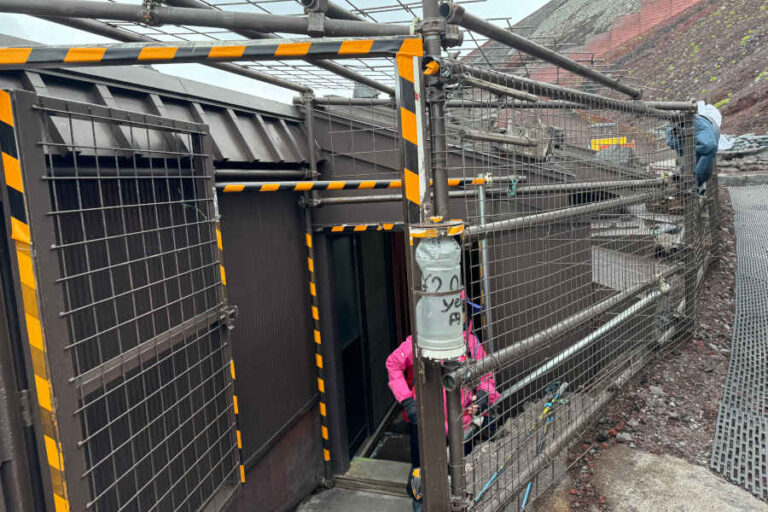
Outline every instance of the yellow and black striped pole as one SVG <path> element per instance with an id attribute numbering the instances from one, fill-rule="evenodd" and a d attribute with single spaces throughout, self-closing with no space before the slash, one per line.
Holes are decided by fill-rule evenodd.
<path id="1" fill-rule="evenodd" d="M 307 252 L 307 264 L 309 279 L 310 305 L 313 328 L 312 338 L 315 346 L 315 363 L 317 370 L 317 386 L 319 397 L 319 408 L 321 427 L 321 437 L 324 474 L 324 485 L 330 487 L 333 482 L 332 452 L 330 443 L 325 355 L 327 353 L 322 342 L 319 301 L 317 285 L 314 244 L 313 235 L 312 209 L 308 206 L 311 193 L 307 189 L 303 196 L 305 206 L 304 211 L 305 228 L 304 239 Z M 311 174 L 316 176 L 318 170 L 316 154 L 313 149 L 316 143 L 315 137 L 314 112 L 314 94 L 306 94 L 304 98 L 305 102 L 305 121 L 307 129 L 307 142 L 310 156 L 309 161 Z"/>
<path id="2" fill-rule="evenodd" d="M 216 188 L 224 193 L 238 193 L 247 191 L 268 192 L 288 191 L 301 192 L 327 190 L 359 190 L 382 189 L 398 189 L 402 188 L 403 179 L 386 179 L 384 180 L 335 180 L 301 181 L 247 182 L 216 183 Z M 481 177 L 473 178 L 448 178 L 448 187 L 456 187 L 482 185 L 488 182 L 487 178 Z M 415 172 L 406 167 L 410 174 L 406 174 L 406 188 L 411 194 L 415 194 L 413 187 L 419 187 L 420 183 L 412 176 Z M 415 151 L 412 157 L 418 160 L 418 148 L 408 146 L 410 150 Z M 407 116 L 406 122 L 416 122 Z M 412 139 L 418 141 L 418 137 L 414 135 Z M 417 169 L 414 162 L 411 166 Z M 419 195 L 419 205 L 421 200 Z"/>
<path id="3" fill-rule="evenodd" d="M 328 59 L 345 59 L 391 57 L 412 47 L 416 40 L 420 46 L 420 39 L 409 36 L 382 36 L 370 38 L 271 39 L 230 41 L 205 41 L 164 43 L 117 43 L 79 46 L 63 45 L 8 47 L 0 48 L 0 69 L 58 68 L 115 65 L 187 63 L 192 62 L 201 63 L 265 60 Z"/>
<path id="4" fill-rule="evenodd" d="M 242 436 L 240 426 L 238 397 L 236 387 L 236 374 L 234 360 L 230 360 L 230 369 L 233 386 L 233 405 L 235 417 L 236 429 L 236 441 L 239 459 L 239 464 L 240 482 L 244 484 L 246 480 L 245 477 L 245 472 L 243 452 Z"/>
<path id="5" fill-rule="evenodd" d="M 353 224 L 342 224 L 322 226 L 314 226 L 314 231 L 318 232 L 339 233 L 366 232 L 371 231 L 398 231 L 403 229 L 404 225 L 402 222 L 394 222 L 388 223 L 385 222 L 381 223 Z"/>
<path id="6" fill-rule="evenodd" d="M 38 296 L 38 291 L 31 233 L 28 221 L 28 207 L 25 197 L 24 180 L 16 136 L 12 97 L 8 92 L 0 90 L 0 154 L 10 212 L 11 238 L 14 245 L 22 298 L 21 303 L 34 376 L 34 385 L 40 417 L 42 430 L 43 451 L 46 456 L 53 494 L 52 499 L 55 512 L 68 512 L 70 508 L 64 466 L 64 460 L 60 441 L 53 388 L 51 384 L 45 337 L 41 320 Z"/>
<path id="7" fill-rule="evenodd" d="M 424 200 L 427 190 L 427 181 L 424 176 L 424 152 L 421 134 L 423 130 L 423 119 L 421 105 L 422 100 L 417 85 L 420 78 L 420 59 L 423 55 L 423 45 L 421 39 L 414 39 L 396 55 L 396 64 L 398 77 L 396 90 L 399 109 L 398 113 L 402 148 L 402 174 L 403 192 L 406 203 L 405 215 L 407 223 L 419 223 L 421 219 Z"/>
<path id="8" fill-rule="evenodd" d="M 236 383 L 236 373 L 234 360 L 230 360 L 229 365 L 233 388 L 233 408 L 235 417 L 236 435 L 236 442 L 239 460 L 239 474 L 241 483 L 245 484 L 245 473 L 242 438 L 239 416 L 239 407 Z M 227 283 L 223 255 L 223 242 L 220 223 L 217 219 L 215 228 L 216 232 L 216 239 L 219 262 L 220 276 L 223 296 L 222 300 L 226 302 L 226 287 Z"/>
<path id="9" fill-rule="evenodd" d="M 321 424 L 321 431 L 325 477 L 326 482 L 331 482 L 333 477 L 330 439 L 328 425 L 328 404 L 326 390 L 326 376 L 324 355 L 326 352 L 323 347 L 320 322 L 320 314 L 315 267 L 315 260 L 314 243 L 312 231 L 311 210 L 305 207 L 306 230 L 304 235 L 307 252 L 307 264 L 309 275 L 309 288 L 311 303 L 311 314 L 313 321 L 313 338 L 315 345 L 315 362 L 317 369 L 317 387 L 319 395 L 319 408 Z"/>

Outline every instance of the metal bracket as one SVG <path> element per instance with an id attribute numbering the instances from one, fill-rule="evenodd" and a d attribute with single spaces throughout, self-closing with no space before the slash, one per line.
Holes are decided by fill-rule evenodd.
<path id="1" fill-rule="evenodd" d="M 452 24 L 446 24 L 445 31 L 442 38 L 442 45 L 444 49 L 452 47 L 461 46 L 464 41 L 464 31 L 460 29 L 458 25 Z"/>
<path id="2" fill-rule="evenodd" d="M 425 92 L 425 99 L 427 103 L 438 102 L 442 102 L 446 101 L 447 96 L 444 88 L 428 87 Z M 429 78 L 434 78 L 433 76 Z"/>
<path id="3" fill-rule="evenodd" d="M 21 418 L 24 426 L 29 427 L 33 425 L 31 402 L 30 397 L 30 391 L 25 389 L 18 392 L 18 397 L 21 413 Z"/>
<path id="4" fill-rule="evenodd" d="M 225 326 L 228 330 L 232 330 L 235 326 L 235 322 L 239 315 L 239 310 L 237 306 L 233 305 L 225 305 L 220 309 L 219 316 L 221 324 Z"/>
<path id="5" fill-rule="evenodd" d="M 322 203 L 321 203 L 320 199 L 311 197 L 301 196 L 298 201 L 299 206 L 303 208 L 316 208 L 320 207 Z"/>
<path id="6" fill-rule="evenodd" d="M 658 290 L 665 294 L 669 293 L 671 291 L 671 287 L 669 283 L 665 280 L 663 276 L 659 273 L 658 276 Z"/>
<path id="7" fill-rule="evenodd" d="M 146 24 L 152 26 L 156 26 L 160 25 L 157 21 L 154 11 L 156 7 L 160 6 L 160 2 L 157 0 L 143 0 L 143 16 Z"/>
<path id="8" fill-rule="evenodd" d="M 325 35 L 325 22 L 326 16 L 325 12 L 313 11 L 308 13 L 308 34 L 312 37 L 321 37 Z"/>
<path id="9" fill-rule="evenodd" d="M 446 28 L 447 24 L 445 19 L 441 18 L 430 18 L 421 21 L 417 26 L 417 31 L 422 33 L 422 35 L 437 34 L 442 34 L 446 32 Z"/>
<path id="10" fill-rule="evenodd" d="M 450 499 L 450 509 L 455 512 L 462 511 L 466 511 L 472 503 L 470 499 L 466 497 L 463 498 L 461 497 L 451 495 L 449 499 Z"/>
<path id="11" fill-rule="evenodd" d="M 305 13 L 318 12 L 326 13 L 329 5 L 329 0 L 301 0 L 302 5 L 304 5 L 304 9 Z"/>

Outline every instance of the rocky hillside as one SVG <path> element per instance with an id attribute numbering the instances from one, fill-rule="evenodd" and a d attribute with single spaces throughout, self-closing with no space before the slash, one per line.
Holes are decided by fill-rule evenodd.
<path id="1" fill-rule="evenodd" d="M 768 0 L 601 0 L 553 0 L 516 25 L 515 31 L 579 60 L 590 59 L 603 71 L 613 70 L 615 76 L 645 90 L 645 98 L 677 100 L 702 99 L 719 106 L 724 116 L 723 132 L 733 134 L 768 133 Z M 520 66 L 521 58 L 515 51 L 490 42 L 485 49 L 500 69 L 515 73 L 526 73 Z M 559 80 L 567 85 L 578 86 L 573 76 L 538 67 L 530 76 L 543 81 Z M 471 55 L 467 58 L 482 63 L 479 55 Z"/>
<path id="2" fill-rule="evenodd" d="M 646 98 L 703 99 L 720 107 L 724 117 L 723 132 L 728 133 L 768 133 L 768 0 L 704 0 L 645 34 L 630 41 L 608 55 L 612 65 L 627 72 L 632 81 L 647 90 Z"/>

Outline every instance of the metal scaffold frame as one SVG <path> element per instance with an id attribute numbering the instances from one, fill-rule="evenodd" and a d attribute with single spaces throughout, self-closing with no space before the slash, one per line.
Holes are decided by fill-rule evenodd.
<path id="1" fill-rule="evenodd" d="M 230 183 L 216 186 L 224 193 L 239 192 L 244 190 L 275 191 L 286 189 L 307 194 L 311 190 L 402 188 L 404 197 L 414 200 L 416 193 L 421 199 L 426 193 L 422 152 L 418 132 L 424 129 L 423 120 L 417 121 L 416 113 L 420 111 L 420 83 L 422 47 L 421 38 L 408 36 L 386 36 L 369 38 L 321 38 L 305 40 L 259 39 L 245 41 L 171 44 L 137 43 L 78 46 L 56 46 L 0 48 L 0 69 L 62 68 L 86 66 L 192 62 L 203 63 L 248 60 L 336 59 L 391 57 L 396 61 L 400 78 L 397 90 L 397 100 L 400 105 L 404 161 L 402 178 L 398 180 L 372 181 L 368 180 L 319 182 L 305 181 L 295 182 Z M 317 384 L 320 395 L 321 432 L 326 482 L 329 486 L 333 478 L 327 401 L 325 395 L 324 351 L 320 330 L 320 307 L 314 269 L 313 227 L 311 209 L 307 207 L 305 241 L 308 253 L 307 259 L 310 276 L 309 289 L 312 303 L 313 335 L 317 348 L 316 363 L 318 374 Z M 69 12 L 63 4 L 56 6 L 65 10 L 52 12 L 43 6 L 20 9 L 6 3 L 3 8 L 34 14 L 54 15 Z M 310 91 L 301 90 L 306 94 L 309 145 L 315 145 L 312 130 L 313 97 Z M 98 6 L 87 1 L 90 6 L 75 5 L 79 15 L 99 15 Z M 453 180 L 453 186 L 478 184 L 479 179 Z M 314 152 L 310 151 L 310 175 L 318 174 Z M 369 32 L 402 33 L 400 27 L 380 28 Z M 239 480 L 245 483 L 245 471 L 240 453 Z M 221 251 L 222 237 L 217 223 L 216 237 Z M 242 439 L 238 426 L 237 447 L 242 450 Z M 233 361 L 228 361 L 233 382 L 235 377 Z M 373 26 L 367 23 L 352 22 L 350 26 Z M 234 411 L 238 413 L 237 396 L 233 395 Z M 220 280 L 225 284 L 226 280 L 222 263 Z M 123 9 L 123 16 L 127 18 L 134 16 Z M 381 229 L 391 230 L 394 225 L 386 224 Z M 57 488 L 67 483 L 63 477 Z"/>
<path id="2" fill-rule="evenodd" d="M 609 348 L 606 338 L 620 331 L 629 338 L 628 327 L 646 316 L 672 334 L 683 336 L 695 316 L 702 242 L 701 209 L 693 194 L 692 104 L 639 101 L 643 91 L 470 14 L 452 2 L 422 0 L 422 19 L 411 28 L 400 24 L 371 23 L 331 2 L 302 1 L 307 16 L 224 12 L 201 0 L 171 0 L 166 7 L 151 2 L 141 6 L 76 0 L 0 0 L 0 11 L 28 14 L 128 42 L 109 44 L 0 47 L 0 71 L 142 64 L 202 63 L 302 93 L 295 103 L 304 108 L 310 168 L 305 172 L 275 170 L 273 177 L 297 181 L 257 181 L 239 170 L 221 171 L 214 188 L 224 194 L 259 192 L 301 192 L 312 323 L 325 485 L 333 483 L 334 461 L 327 372 L 330 355 L 320 332 L 324 305 L 317 288 L 315 234 L 404 231 L 418 415 L 418 433 L 424 507 L 426 511 L 498 509 L 528 487 L 623 384 L 650 358 L 650 349 Z M 593 244 L 584 227 L 613 215 L 640 218 L 633 206 L 651 207 L 666 201 L 668 213 L 675 199 L 683 203 L 682 226 L 674 225 L 682 240 L 668 260 L 651 262 L 643 281 L 574 311 L 520 339 L 506 333 L 504 313 L 513 300 L 498 301 L 502 279 L 491 270 L 504 252 L 518 250 L 516 234 L 567 246 L 573 253 L 578 243 Z M 510 461 L 501 464 L 479 493 L 471 473 L 484 464 L 472 458 L 472 442 L 494 442 L 494 433 L 468 434 L 463 419 L 467 392 L 489 375 L 504 386 L 498 404 L 518 401 L 515 406 L 492 405 L 499 415 L 509 419 L 545 395 L 537 385 L 559 371 L 591 383 L 574 420 L 554 431 L 508 480 L 498 478 Z M 397 178 L 319 180 L 314 114 L 318 107 L 381 107 L 396 120 Z M 652 173 L 631 163 L 596 162 L 598 152 L 581 153 L 542 125 L 541 116 L 594 126 L 590 111 L 617 119 L 615 123 L 652 141 L 643 151 L 658 143 L 660 129 L 649 122 L 672 123 L 680 132 L 682 176 L 673 181 L 669 172 Z M 488 355 L 479 359 L 435 358 L 419 341 L 419 300 L 471 293 L 474 285 L 482 301 L 482 343 Z M 444 56 L 444 48 L 455 45 L 459 26 L 632 98 L 622 100 L 478 67 Z M 233 64 L 244 61 L 304 61 L 394 97 L 388 99 L 316 98 L 311 87 Z M 455 270 L 460 282 L 448 290 L 430 289 L 416 256 L 420 245 L 446 242 L 480 254 L 476 265 L 464 258 Z M 344 224 L 317 224 L 313 207 L 403 200 L 403 218 Z M 101 21 L 222 28 L 249 38 L 244 40 L 162 42 Z M 335 60 L 392 59 L 394 88 L 339 65 Z M 567 182 L 527 181 L 529 173 L 566 173 L 578 162 L 592 173 Z M 517 133 L 501 125 L 501 119 L 519 112 L 526 116 Z M 638 247 L 665 233 L 655 227 L 626 251 L 643 252 Z M 360 195 L 359 190 L 400 189 L 400 194 Z M 466 219 L 450 220 L 457 200 L 463 203 Z M 234 395 L 237 449 L 243 448 Z M 273 33 L 303 34 L 310 38 L 278 38 Z M 216 237 L 221 261 L 222 235 L 216 223 Z M 239 474 L 244 482 L 245 464 L 239 452 Z M 320 196 L 318 191 L 342 191 L 339 196 Z M 671 308 L 668 303 L 679 292 L 684 297 Z M 492 170 L 480 173 L 470 159 Z M 573 335 L 573 344 L 562 346 L 564 335 Z M 549 350 L 546 360 L 527 359 Z M 567 267 L 571 253 L 556 262 Z M 592 360 L 582 369 L 573 361 Z M 496 125 L 486 123 L 490 109 Z M 233 382 L 235 362 L 228 360 Z M 613 179 L 597 173 L 615 172 Z M 226 285 L 223 263 L 220 280 Z M 88 493 L 77 488 L 78 499 Z M 129 116 L 116 122 L 131 123 Z"/>

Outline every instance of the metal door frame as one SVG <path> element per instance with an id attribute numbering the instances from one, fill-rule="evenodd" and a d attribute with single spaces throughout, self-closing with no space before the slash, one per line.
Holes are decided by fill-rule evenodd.
<path id="1" fill-rule="evenodd" d="M 91 505 L 88 481 L 82 477 L 86 471 L 85 449 L 77 441 L 82 435 L 81 417 L 68 411 L 78 410 L 78 400 L 74 383 L 83 379 L 91 370 L 74 379 L 70 378 L 75 372 L 72 355 L 66 348 L 67 342 L 50 343 L 47 339 L 69 340 L 66 322 L 57 312 L 66 310 L 63 294 L 56 284 L 59 277 L 59 261 L 54 251 L 48 249 L 56 239 L 56 231 L 49 214 L 52 210 L 50 186 L 42 177 L 46 168 L 45 156 L 39 143 L 46 120 L 42 111 L 48 110 L 93 118 L 102 118 L 114 123 L 143 123 L 154 128 L 195 133 L 200 139 L 202 157 L 197 156 L 194 166 L 208 175 L 206 188 L 215 202 L 213 171 L 207 125 L 166 119 L 161 117 L 118 110 L 101 106 L 43 97 L 26 91 L 0 92 L 0 121 L 15 120 L 13 137 L 18 144 L 17 158 L 3 157 L 5 179 L 4 200 L 16 250 L 16 258 L 12 258 L 17 296 L 24 298 L 16 303 L 21 317 L 26 315 L 26 331 L 22 329 L 24 339 L 31 348 L 27 351 L 28 365 L 35 375 L 37 391 L 30 396 L 38 445 L 38 456 L 43 466 L 47 463 L 51 471 L 41 471 L 46 494 L 47 508 L 54 511 L 84 510 Z M 141 365 L 143 351 L 147 346 L 172 345 L 191 329 L 216 323 L 226 331 L 231 325 L 231 312 L 226 306 L 223 287 L 226 281 L 221 255 L 221 236 L 216 224 L 213 242 L 217 244 L 219 262 L 221 269 L 219 287 L 219 311 L 196 316 L 137 345 L 134 359 Z M 104 372 L 125 366 L 124 358 L 131 349 L 94 367 Z M 229 342 L 222 341 L 222 357 L 229 362 L 232 379 L 227 387 L 233 388 L 235 375 Z M 227 394 L 232 423 L 236 424 L 237 400 L 231 389 Z M 39 282 L 36 298 L 24 293 L 21 287 Z M 232 446 L 242 447 L 239 430 L 232 429 Z M 239 466 L 240 478 L 233 482 L 233 494 L 244 477 L 241 455 Z M 31 243 L 31 257 L 26 262 L 23 254 L 25 241 Z M 45 353 L 35 356 L 36 340 L 44 346 Z M 9 143 L 6 130 L 3 141 L 6 147 Z M 18 196 L 8 201 L 9 194 Z M 54 288 L 42 291 L 47 285 Z"/>

